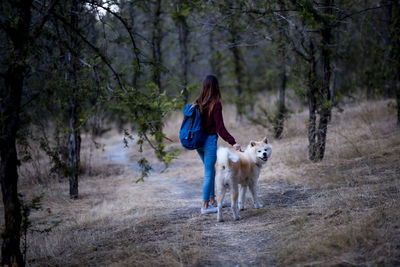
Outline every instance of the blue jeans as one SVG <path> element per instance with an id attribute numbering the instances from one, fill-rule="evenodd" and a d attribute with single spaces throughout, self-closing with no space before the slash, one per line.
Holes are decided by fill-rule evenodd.
<path id="1" fill-rule="evenodd" d="M 217 147 L 218 135 L 216 134 L 208 135 L 208 136 L 203 147 L 196 149 L 204 165 L 204 172 L 203 195 L 203 201 L 209 202 L 211 197 L 215 197 L 215 192 L 214 188 L 215 180 L 215 165 L 217 158 Z"/>

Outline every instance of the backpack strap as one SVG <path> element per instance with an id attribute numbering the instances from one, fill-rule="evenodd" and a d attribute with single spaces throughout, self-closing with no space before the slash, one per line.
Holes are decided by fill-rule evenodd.
<path id="1" fill-rule="evenodd" d="M 195 119 L 197 114 L 196 115 L 196 110 L 195 110 L 193 115 L 191 116 L 189 124 L 189 128 L 191 131 L 194 124 Z M 196 105 L 194 104 L 193 103 L 190 109 L 194 108 L 192 107 L 196 108 Z"/>
<path id="2" fill-rule="evenodd" d="M 199 113 L 198 105 L 194 104 L 192 104 L 191 109 L 194 108 L 195 108 L 194 114 L 191 116 L 189 126 L 190 132 L 189 134 L 191 138 L 192 133 L 193 135 L 192 131 L 191 131 L 195 122 L 197 114 L 198 111 Z"/>

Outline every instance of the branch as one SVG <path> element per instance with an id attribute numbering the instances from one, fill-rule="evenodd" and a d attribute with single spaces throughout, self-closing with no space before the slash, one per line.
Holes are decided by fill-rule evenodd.
<path id="1" fill-rule="evenodd" d="M 39 37 L 42 32 L 42 30 L 45 24 L 49 18 L 51 13 L 56 5 L 59 1 L 60 0 L 55 0 L 50 3 L 48 8 L 47 9 L 47 10 L 43 16 L 41 21 L 38 27 L 39 28 L 36 28 L 34 32 L 35 32 L 33 38 L 35 39 Z M 34 9 L 40 10 L 33 5 L 32 5 Z"/>
<path id="2" fill-rule="evenodd" d="M 21 109 L 23 109 L 35 100 L 40 96 L 40 93 L 35 93 L 37 94 L 33 94 L 33 95 L 29 100 L 28 99 L 26 103 L 22 103 L 21 105 Z"/>
<path id="3" fill-rule="evenodd" d="M 306 61 L 309 62 L 312 60 L 308 57 L 294 46 L 292 48 L 293 51 Z"/>
<path id="4" fill-rule="evenodd" d="M 127 31 L 131 40 L 134 50 L 133 52 L 134 52 L 136 58 L 136 62 L 139 70 L 140 70 L 140 64 L 139 53 L 139 49 L 138 49 L 132 33 L 132 27 L 119 15 L 115 12 L 110 9 L 109 7 L 105 7 L 102 5 L 93 0 L 91 1 L 86 1 L 86 3 L 97 7 L 101 8 L 111 14 L 119 20 L 123 25 Z"/>
<path id="5" fill-rule="evenodd" d="M 249 14 L 265 15 L 270 14 L 277 12 L 287 12 L 298 11 L 295 9 L 286 9 L 268 10 L 263 10 L 263 11 L 255 9 L 242 9 L 239 7 L 230 7 L 230 9 L 234 10 L 238 10 L 242 12 L 242 13 Z"/>
<path id="6" fill-rule="evenodd" d="M 350 17 L 358 15 L 368 11 L 382 8 L 391 5 L 389 4 L 384 4 L 386 5 L 381 5 L 373 7 L 370 7 L 356 12 L 351 14 L 348 14 L 342 17 L 338 22 L 333 25 L 337 26 L 335 25 L 341 22 L 341 21 L 346 19 Z"/>
<path id="7" fill-rule="evenodd" d="M 143 133 L 143 137 L 144 136 L 146 140 L 153 149 L 157 151 L 157 149 L 150 140 L 147 136 L 146 133 Z"/>
<path id="8" fill-rule="evenodd" d="M 293 39 L 288 36 L 286 36 L 287 40 L 292 44 L 292 49 L 293 51 L 307 62 L 310 62 L 311 60 L 311 58 L 309 57 L 304 53 L 298 49 L 297 48 L 296 44 L 295 44 Z M 302 38 L 301 39 L 301 45 L 305 52 L 307 52 L 306 48 L 304 46 L 304 37 L 301 33 Z"/>
<path id="9" fill-rule="evenodd" d="M 111 64 L 108 60 L 105 55 L 102 54 L 99 48 L 98 48 L 85 38 L 80 31 L 76 29 L 63 17 L 53 12 L 52 11 L 52 15 L 59 20 L 65 25 L 78 35 L 86 44 L 100 56 L 103 61 L 108 67 L 111 70 L 121 89 L 124 89 L 124 87 L 117 72 L 114 69 Z"/>
<path id="10" fill-rule="evenodd" d="M 290 26 L 294 26 L 294 23 L 284 16 L 278 12 L 273 12 L 273 14 L 274 14 L 287 22 Z"/>

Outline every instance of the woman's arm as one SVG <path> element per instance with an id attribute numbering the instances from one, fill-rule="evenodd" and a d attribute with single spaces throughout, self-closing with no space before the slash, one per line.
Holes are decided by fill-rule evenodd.
<path id="1" fill-rule="evenodd" d="M 236 142 L 234 138 L 233 138 L 225 128 L 222 113 L 222 106 L 220 101 L 219 101 L 215 103 L 214 110 L 213 109 L 214 120 L 216 124 L 216 130 L 219 136 L 221 137 L 227 142 L 232 145 L 236 144 Z"/>

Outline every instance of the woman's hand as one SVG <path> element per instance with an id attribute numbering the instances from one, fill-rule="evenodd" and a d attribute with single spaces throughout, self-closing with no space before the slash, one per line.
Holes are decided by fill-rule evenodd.
<path id="1" fill-rule="evenodd" d="M 238 143 L 236 143 L 232 146 L 237 150 L 240 151 L 241 147 Z"/>

